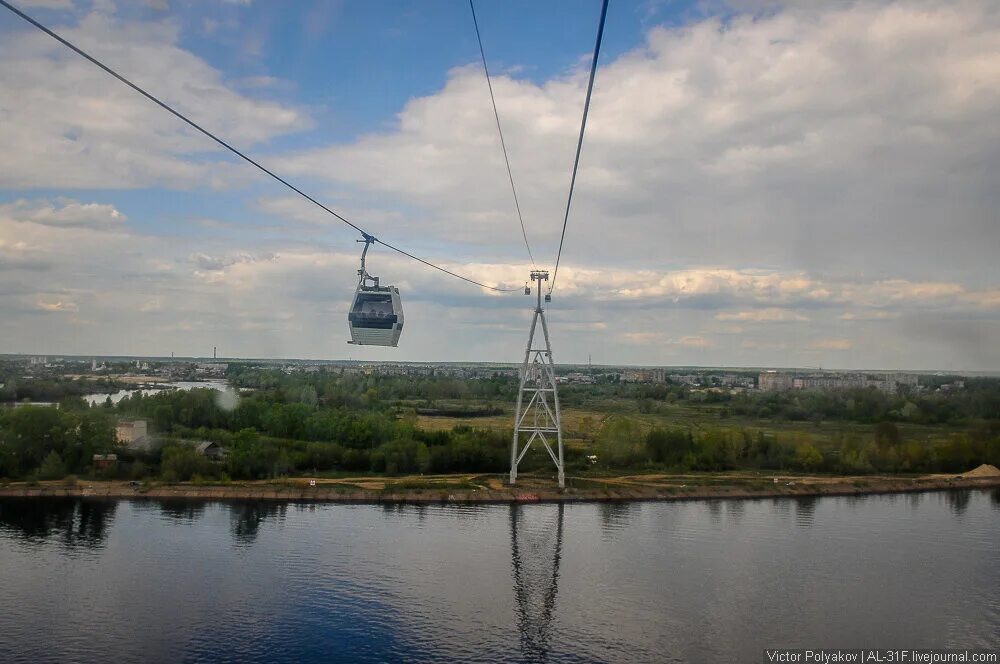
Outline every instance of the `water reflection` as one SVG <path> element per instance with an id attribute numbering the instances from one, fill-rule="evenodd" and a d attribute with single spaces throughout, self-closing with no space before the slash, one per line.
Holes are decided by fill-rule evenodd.
<path id="1" fill-rule="evenodd" d="M 763 648 L 775 644 L 836 643 L 850 648 L 881 642 L 995 648 L 999 618 L 1000 550 L 996 545 L 1000 490 L 972 491 L 960 518 L 952 506 L 962 495 L 927 494 L 915 512 L 910 497 L 849 499 L 720 501 L 722 526 L 713 522 L 707 502 L 544 505 L 432 505 L 425 508 L 264 502 L 160 502 L 144 499 L 115 503 L 0 499 L 0 661 L 144 662 L 401 661 L 759 661 Z"/>
<path id="2" fill-rule="evenodd" d="M 386 502 L 380 504 L 381 509 L 385 515 L 394 517 L 399 521 L 405 521 L 416 515 L 418 522 L 422 522 L 426 520 L 428 506 L 423 503 L 417 503 L 411 504 L 403 502 Z"/>
<path id="3" fill-rule="evenodd" d="M 559 569 L 562 552 L 564 506 L 561 502 L 555 508 L 555 525 L 549 508 L 538 506 L 527 507 L 515 504 L 510 506 L 510 525 L 513 585 L 516 607 L 516 615 L 522 653 L 527 661 L 548 661 L 551 650 L 551 629 L 558 587 Z"/>
<path id="4" fill-rule="evenodd" d="M 599 504 L 599 509 L 602 525 L 602 538 L 607 539 L 613 535 L 616 531 L 620 531 L 626 528 L 631 522 L 636 503 L 621 501 L 623 502 L 603 502 Z"/>
<path id="5" fill-rule="evenodd" d="M 707 499 L 706 503 L 712 523 L 717 526 L 721 521 L 722 505 L 722 501 L 719 499 Z"/>
<path id="6" fill-rule="evenodd" d="M 252 545 L 256 540 L 261 524 L 271 517 L 278 516 L 279 520 L 284 518 L 287 510 L 287 503 L 281 502 L 240 502 L 229 504 L 231 529 L 237 545 L 242 546 Z"/>
<path id="7" fill-rule="evenodd" d="M 800 526 L 807 527 L 813 524 L 816 505 L 818 499 L 814 496 L 802 496 L 794 498 L 796 511 L 796 523 Z"/>
<path id="8" fill-rule="evenodd" d="M 178 499 L 174 500 L 162 500 L 157 503 L 161 515 L 171 520 L 176 520 L 188 523 L 194 522 L 202 517 L 205 511 L 206 503 L 201 501 L 194 501 L 183 499 Z"/>
<path id="9" fill-rule="evenodd" d="M 745 513 L 746 501 L 744 500 L 729 500 L 726 504 L 726 512 L 729 525 L 739 526 L 743 519 Z"/>
<path id="10" fill-rule="evenodd" d="M 786 498 L 775 497 L 771 499 L 771 511 L 783 520 L 789 517 L 790 513 L 790 501 Z"/>
<path id="11" fill-rule="evenodd" d="M 968 508 L 971 498 L 972 491 L 968 489 L 952 490 L 945 492 L 945 500 L 956 515 L 962 515 Z"/>
<path id="12" fill-rule="evenodd" d="M 68 499 L 26 498 L 0 501 L 0 530 L 12 532 L 15 536 L 31 541 L 56 540 L 67 547 L 102 548 L 117 508 L 117 502 L 79 499 Z"/>

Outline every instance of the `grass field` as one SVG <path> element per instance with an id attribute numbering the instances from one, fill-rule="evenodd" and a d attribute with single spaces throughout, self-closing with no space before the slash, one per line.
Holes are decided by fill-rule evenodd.
<path id="1" fill-rule="evenodd" d="M 589 442 L 595 439 L 606 424 L 619 418 L 627 419 L 636 425 L 638 432 L 644 433 L 655 427 L 678 427 L 699 431 L 708 429 L 737 432 L 746 429 L 800 442 L 809 442 L 822 448 L 833 444 L 839 438 L 852 435 L 865 440 L 873 435 L 875 425 L 836 421 L 821 422 L 773 420 L 726 416 L 720 408 L 704 405 L 660 405 L 661 412 L 650 414 L 636 412 L 634 402 L 620 403 L 610 401 L 585 408 L 564 408 L 561 413 L 565 442 L 570 447 L 586 447 Z M 418 416 L 417 423 L 421 428 L 433 431 L 448 430 L 461 425 L 482 429 L 511 430 L 514 413 L 512 404 L 507 414 L 484 417 Z M 932 426 L 898 423 L 897 427 L 904 441 L 932 442 L 962 431 L 963 427 Z"/>

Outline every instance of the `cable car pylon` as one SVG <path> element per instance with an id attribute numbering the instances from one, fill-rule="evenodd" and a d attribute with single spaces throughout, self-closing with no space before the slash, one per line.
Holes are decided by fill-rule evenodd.
<path id="1" fill-rule="evenodd" d="M 534 442 L 539 440 L 556 466 L 559 488 L 565 488 L 563 444 L 559 404 L 551 345 L 542 298 L 542 281 L 548 281 L 549 271 L 534 270 L 530 274 L 531 281 L 535 283 L 536 303 L 523 362 L 521 366 L 511 452 L 510 485 L 516 484 L 518 466 Z M 545 347 L 534 347 L 539 320 Z M 551 444 L 554 437 L 556 445 L 555 452 Z M 520 443 L 522 437 L 526 439 L 522 447 Z M 526 286 L 526 295 L 530 292 Z"/>

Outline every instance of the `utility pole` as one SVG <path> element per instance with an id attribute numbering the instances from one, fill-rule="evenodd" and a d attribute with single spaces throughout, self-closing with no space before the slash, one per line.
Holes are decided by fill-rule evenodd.
<path id="1" fill-rule="evenodd" d="M 548 281 L 549 272 L 536 270 L 529 274 L 536 287 L 536 303 L 523 362 L 521 367 L 511 453 L 511 465 L 509 481 L 511 485 L 516 483 L 518 465 L 536 439 L 540 440 L 557 468 L 559 489 L 565 487 L 562 434 L 559 405 L 549 333 L 542 303 L 542 281 Z M 544 340 L 544 348 L 533 348 L 537 324 L 540 319 Z M 523 446 L 518 449 L 522 433 L 527 439 Z M 558 451 L 553 450 L 550 441 L 554 436 Z M 526 294 L 530 294 L 530 289 L 526 287 Z M 523 398 L 529 394 L 526 404 Z M 546 302 L 551 299 L 546 295 Z"/>

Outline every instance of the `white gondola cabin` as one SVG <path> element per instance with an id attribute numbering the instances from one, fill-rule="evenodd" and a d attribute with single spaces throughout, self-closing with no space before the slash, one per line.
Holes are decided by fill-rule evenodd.
<path id="1" fill-rule="evenodd" d="M 379 286 L 377 278 L 372 286 L 359 282 L 348 318 L 352 344 L 365 345 L 397 346 L 402 330 L 404 318 L 398 289 L 394 286 Z"/>
<path id="2" fill-rule="evenodd" d="M 366 245 L 362 255 L 358 284 L 348 318 L 352 344 L 361 345 L 397 346 L 401 333 L 404 320 L 399 291 L 395 286 L 380 286 L 378 277 L 373 277 L 367 273 L 365 266 L 365 258 L 368 248 L 375 238 L 365 236 Z"/>

